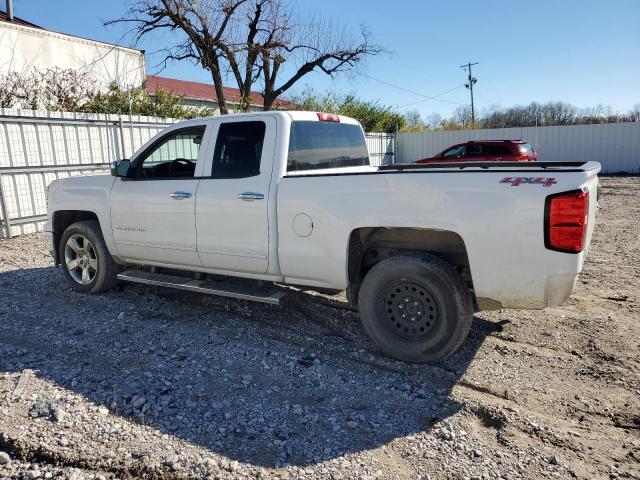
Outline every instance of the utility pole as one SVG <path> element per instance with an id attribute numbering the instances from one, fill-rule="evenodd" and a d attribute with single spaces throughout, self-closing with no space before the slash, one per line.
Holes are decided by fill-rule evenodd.
<path id="1" fill-rule="evenodd" d="M 474 106 L 473 87 L 476 82 L 477 84 L 477 78 L 473 77 L 472 72 L 472 66 L 480 64 L 477 62 L 473 63 L 469 62 L 467 64 L 459 66 L 464 69 L 468 71 L 468 83 L 465 83 L 465 87 L 470 90 L 471 102 L 471 107 L 472 123 L 475 123 L 475 113 Z"/>
<path id="2" fill-rule="evenodd" d="M 7 20 L 10 22 L 14 22 L 13 7 L 13 0 L 6 0 L 6 8 Z"/>

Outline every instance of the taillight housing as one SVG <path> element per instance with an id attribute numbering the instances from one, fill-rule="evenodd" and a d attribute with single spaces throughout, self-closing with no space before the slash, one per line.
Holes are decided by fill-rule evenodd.
<path id="1" fill-rule="evenodd" d="M 586 237 L 589 209 L 589 190 L 575 190 L 551 195 L 547 197 L 545 205 L 545 223 L 544 227 L 545 241 L 545 247 L 552 250 L 569 253 L 579 253 L 583 250 Z"/>
<path id="2" fill-rule="evenodd" d="M 327 122 L 331 122 L 340 123 L 340 119 L 338 115 L 336 114 L 331 113 L 317 112 L 318 119 L 321 121 Z"/>

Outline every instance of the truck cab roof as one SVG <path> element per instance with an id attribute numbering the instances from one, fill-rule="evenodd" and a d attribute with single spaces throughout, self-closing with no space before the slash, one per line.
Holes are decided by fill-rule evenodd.
<path id="1" fill-rule="evenodd" d="M 359 125 L 358 121 L 350 117 L 346 116 L 323 112 L 288 110 L 274 110 L 270 111 L 262 111 L 230 114 L 222 116 L 220 115 L 203 118 L 190 119 L 179 123 L 192 122 L 196 123 L 203 120 L 218 120 L 222 119 L 227 120 L 241 119 L 250 116 L 254 117 L 269 116 L 276 116 L 285 117 L 292 121 L 323 121 L 339 123 L 354 124 Z"/>

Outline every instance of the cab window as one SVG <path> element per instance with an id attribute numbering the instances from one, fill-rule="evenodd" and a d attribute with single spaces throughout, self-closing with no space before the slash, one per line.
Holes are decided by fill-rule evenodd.
<path id="1" fill-rule="evenodd" d="M 245 121 L 243 122 L 228 122 L 220 124 L 216 143 L 211 174 L 211 178 L 242 178 L 260 175 L 260 164 L 266 128 L 264 121 Z"/>
<path id="2" fill-rule="evenodd" d="M 138 165 L 138 179 L 165 179 L 193 177 L 205 128 L 205 126 L 178 130 L 161 139 L 159 143 L 151 147 L 144 155 Z"/>

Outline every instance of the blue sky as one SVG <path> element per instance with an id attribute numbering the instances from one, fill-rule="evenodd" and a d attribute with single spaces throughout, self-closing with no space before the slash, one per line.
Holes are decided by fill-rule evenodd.
<path id="1" fill-rule="evenodd" d="M 365 23 L 375 41 L 393 53 L 369 59 L 360 73 L 343 75 L 334 80 L 318 73 L 309 74 L 291 93 L 300 93 L 306 84 L 320 91 L 330 90 L 345 93 L 355 93 L 366 99 L 375 100 L 403 111 L 417 109 L 424 117 L 436 112 L 446 117 L 459 105 L 470 102 L 468 92 L 463 86 L 465 74 L 459 66 L 468 61 L 479 62 L 473 73 L 478 79 L 475 92 L 477 110 L 494 105 L 507 106 L 537 101 L 560 100 L 584 107 L 602 103 L 624 112 L 640 101 L 640 0 L 460 0 L 438 1 L 402 0 L 393 2 L 377 0 L 292 0 L 300 14 L 326 15 L 354 29 Z M 15 15 L 50 29 L 104 41 L 129 45 L 123 38 L 124 26 L 103 27 L 103 21 L 121 16 L 126 12 L 126 2 L 85 0 L 14 0 Z M 190 80 L 210 81 L 207 71 L 186 61 L 170 65 L 160 75 Z M 437 101 L 419 101 L 423 98 L 378 81 L 379 80 L 429 97 L 459 87 Z M 166 36 L 144 42 L 138 46 L 150 52 L 172 39 Z M 157 59 L 147 56 L 147 71 L 154 74 Z"/>

